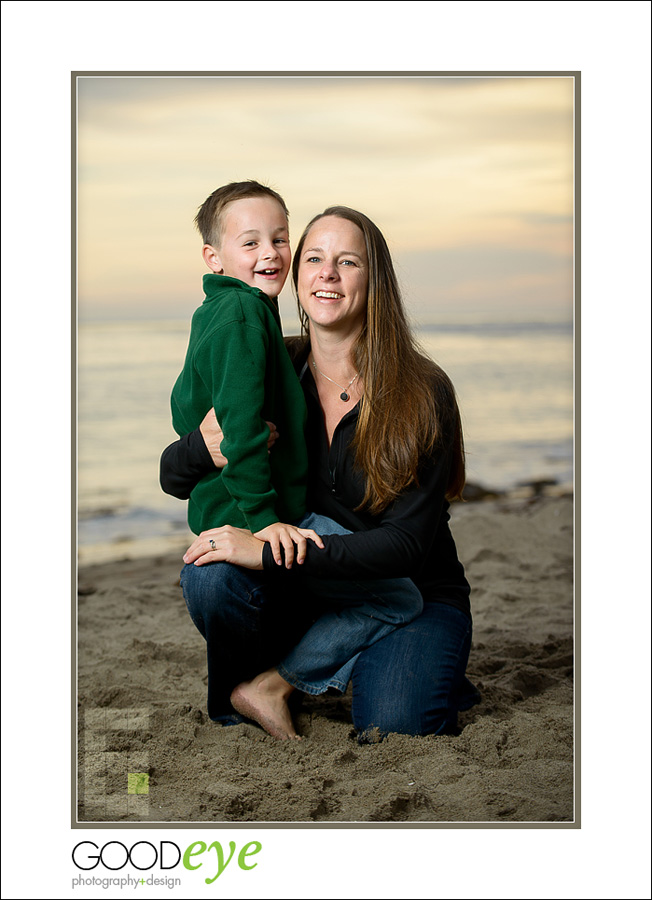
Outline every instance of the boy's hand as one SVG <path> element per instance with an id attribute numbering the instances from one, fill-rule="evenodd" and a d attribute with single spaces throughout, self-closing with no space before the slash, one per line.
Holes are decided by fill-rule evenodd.
<path id="1" fill-rule="evenodd" d="M 216 467 L 220 469 L 225 467 L 228 461 L 221 451 L 221 445 L 224 435 L 222 430 L 216 419 L 215 411 L 212 407 L 204 418 L 199 428 L 207 448 Z M 267 443 L 268 449 L 269 453 L 279 436 L 279 434 L 274 423 L 270 422 L 266 422 L 270 432 L 270 436 Z"/>
<path id="2" fill-rule="evenodd" d="M 282 565 L 283 559 L 281 552 L 281 545 L 284 551 L 286 568 L 291 569 L 295 556 L 295 543 L 296 545 L 296 562 L 301 565 L 305 560 L 307 544 L 306 539 L 310 539 L 323 550 L 324 544 L 320 537 L 311 529 L 304 529 L 278 522 L 269 526 L 254 534 L 257 539 L 270 543 L 274 559 L 278 565 Z"/>
<path id="3" fill-rule="evenodd" d="M 224 526 L 202 532 L 194 541 L 183 556 L 184 563 L 200 566 L 208 563 L 221 562 L 227 562 L 256 570 L 263 570 L 262 558 L 264 543 L 258 539 L 247 529 L 242 529 L 231 526 Z"/>

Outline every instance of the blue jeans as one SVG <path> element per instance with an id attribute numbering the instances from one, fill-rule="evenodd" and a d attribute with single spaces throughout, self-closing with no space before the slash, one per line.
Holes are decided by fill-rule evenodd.
<path id="1" fill-rule="evenodd" d="M 469 708 L 479 702 L 481 696 L 465 675 L 472 637 L 472 621 L 466 614 L 451 605 L 440 602 L 429 602 L 424 605 L 423 613 L 413 622 L 360 653 L 353 671 L 353 720 L 361 742 L 367 740 L 373 741 L 390 732 L 419 735 L 452 733 L 456 729 L 458 712 Z"/>
<path id="2" fill-rule="evenodd" d="M 302 575 L 296 582 L 291 603 L 304 602 L 304 634 L 292 629 L 295 639 L 293 648 L 277 667 L 287 682 L 306 693 L 319 694 L 331 688 L 346 691 L 358 652 L 418 616 L 423 608 L 423 600 L 416 586 L 407 578 L 352 581 L 326 580 Z M 246 581 L 246 571 L 225 563 L 216 563 L 200 567 L 186 566 L 182 572 L 182 586 L 191 617 L 209 644 L 221 643 L 214 626 L 208 626 L 207 622 L 218 622 L 223 607 L 232 605 L 229 595 L 238 584 Z M 282 619 L 286 619 L 288 603 L 275 592 L 275 599 L 265 604 L 260 598 L 265 583 L 254 579 L 256 590 L 249 592 L 249 609 L 239 609 L 244 632 L 252 627 L 251 614 L 254 609 L 260 613 L 258 620 L 266 619 L 265 626 L 269 631 L 275 606 Z M 319 535 L 351 533 L 329 518 L 310 513 L 295 525 L 314 529 Z M 316 620 L 306 630 L 307 615 Z M 313 597 L 322 601 L 316 610 Z M 234 567 L 241 575 L 230 572 Z M 209 663 L 209 694 L 211 680 Z"/>
<path id="3" fill-rule="evenodd" d="M 320 616 L 277 667 L 279 672 L 286 681 L 305 693 L 320 694 L 332 687 L 344 693 L 348 685 L 358 652 L 415 619 L 423 611 L 423 601 L 420 593 L 412 581 L 406 578 L 351 581 L 322 579 L 302 575 L 301 579 L 307 593 L 321 599 Z M 305 516 L 297 525 L 303 528 L 311 528 L 321 535 L 338 534 L 343 535 L 352 533 L 329 518 L 312 513 Z"/>
<path id="4" fill-rule="evenodd" d="M 284 586 L 279 590 L 264 573 L 224 563 L 217 563 L 203 566 L 185 565 L 181 573 L 181 584 L 186 604 L 192 620 L 206 641 L 208 677 L 207 709 L 210 718 L 224 725 L 244 721 L 231 705 L 230 696 L 235 686 L 269 668 L 298 641 L 310 624 L 307 618 L 305 598 L 294 597 L 292 585 Z"/>
<path id="5" fill-rule="evenodd" d="M 454 729 L 458 710 L 469 708 L 479 700 L 477 692 L 464 676 L 471 640 L 471 621 L 465 614 L 444 603 L 427 603 L 422 613 L 409 625 L 393 631 L 349 661 L 348 666 L 353 669 L 353 718 L 355 726 L 362 738 L 395 731 L 410 734 L 438 734 Z M 237 723 L 243 719 L 231 708 L 230 695 L 235 686 L 274 665 L 296 645 L 310 626 L 310 602 L 302 579 L 289 579 L 279 588 L 265 573 L 221 563 L 204 566 L 185 566 L 181 574 L 183 592 L 193 622 L 206 640 L 208 673 L 208 711 L 210 718 L 223 724 Z"/>

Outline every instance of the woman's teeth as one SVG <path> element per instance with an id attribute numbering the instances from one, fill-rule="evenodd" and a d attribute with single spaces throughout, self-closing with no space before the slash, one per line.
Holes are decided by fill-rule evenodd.
<path id="1" fill-rule="evenodd" d="M 331 299 L 340 299 L 344 296 L 338 293 L 334 292 L 317 291 L 314 295 L 318 298 Z"/>

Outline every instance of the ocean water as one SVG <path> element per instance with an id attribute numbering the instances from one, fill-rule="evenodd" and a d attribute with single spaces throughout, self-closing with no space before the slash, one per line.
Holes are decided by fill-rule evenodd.
<path id="1" fill-rule="evenodd" d="M 171 426 L 169 395 L 184 360 L 190 323 L 183 321 L 81 323 L 78 333 L 78 536 L 80 563 L 162 553 L 186 547 L 191 537 L 185 522 L 185 503 L 163 494 L 157 481 L 160 452 L 176 437 Z M 571 322 L 510 322 L 467 319 L 462 322 L 421 323 L 417 335 L 422 348 L 446 370 L 456 387 L 464 424 L 469 481 L 504 490 L 535 479 L 554 479 L 560 487 L 571 488 L 573 475 L 573 339 Z M 286 333 L 293 333 L 292 323 L 285 322 Z"/>

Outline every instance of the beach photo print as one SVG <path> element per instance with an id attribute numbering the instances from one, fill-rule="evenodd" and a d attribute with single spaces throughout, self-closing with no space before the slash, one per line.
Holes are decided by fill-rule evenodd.
<path id="1" fill-rule="evenodd" d="M 253 867 L 257 850 L 241 827 L 578 826 L 575 705 L 574 440 L 575 257 L 579 78 L 578 73 L 99 73 L 74 72 L 77 445 L 77 575 L 73 704 L 76 742 L 73 828 L 226 826 L 237 841 L 231 866 Z M 274 544 L 276 522 L 288 523 L 289 546 Z M 299 530 L 323 536 L 321 548 L 310 535 L 300 564 Z"/>

